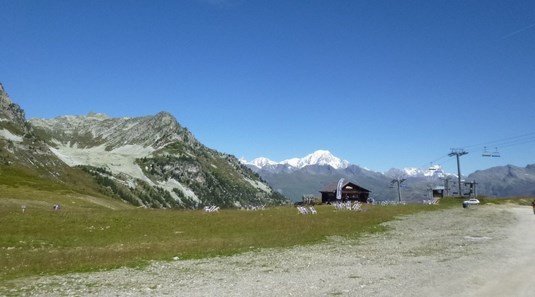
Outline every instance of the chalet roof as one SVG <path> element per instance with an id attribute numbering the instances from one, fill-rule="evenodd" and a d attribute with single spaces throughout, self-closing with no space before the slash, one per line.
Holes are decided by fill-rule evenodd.
<path id="1" fill-rule="evenodd" d="M 338 182 L 334 182 L 326 185 L 320 192 L 336 192 L 337 188 Z M 349 185 L 350 186 L 361 191 L 368 192 L 372 192 L 354 183 L 350 182 L 345 182 L 342 187 L 343 188 Z"/>

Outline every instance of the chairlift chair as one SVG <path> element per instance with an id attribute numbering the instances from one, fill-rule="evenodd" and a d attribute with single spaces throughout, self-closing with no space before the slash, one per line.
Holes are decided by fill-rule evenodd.
<path id="1" fill-rule="evenodd" d="M 484 157 L 492 157 L 492 153 L 488 151 L 487 147 L 485 145 L 482 155 Z"/>
<path id="2" fill-rule="evenodd" d="M 500 153 L 497 148 L 498 147 L 496 147 L 494 152 L 492 152 L 491 157 L 501 157 Z"/>

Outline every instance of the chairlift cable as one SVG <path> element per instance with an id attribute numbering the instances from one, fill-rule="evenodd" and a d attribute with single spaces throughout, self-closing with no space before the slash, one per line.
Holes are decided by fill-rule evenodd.
<path id="1" fill-rule="evenodd" d="M 524 138 L 513 140 L 503 142 L 499 143 L 496 143 L 490 146 L 494 147 L 502 147 L 519 144 L 528 143 L 532 141 L 535 141 L 535 137 L 530 137 L 528 138 Z"/>
<path id="2" fill-rule="evenodd" d="M 515 136 L 498 139 L 480 143 L 467 146 L 463 146 L 462 148 L 471 148 L 481 146 L 500 146 L 501 143 L 505 143 L 513 141 L 515 141 L 523 139 L 531 138 L 535 137 L 535 132 L 529 132 L 531 133 L 527 133 Z"/>
<path id="3" fill-rule="evenodd" d="M 491 147 L 495 147 L 495 152 L 486 151 L 491 155 L 489 156 L 495 155 L 495 157 L 499 157 L 500 155 L 498 148 L 500 149 L 517 145 L 520 145 L 528 143 L 535 142 L 535 131 L 515 136 L 498 139 L 480 143 L 466 146 L 460 147 L 464 149 L 468 152 L 472 152 L 467 148 L 473 148 L 483 146 L 486 148 Z M 449 154 L 445 154 L 430 162 L 431 164 L 435 163 L 449 156 Z M 418 167 L 421 168 L 427 168 L 428 162 Z"/>
<path id="4" fill-rule="evenodd" d="M 526 144 L 526 143 L 535 142 L 535 138 L 530 138 L 532 139 L 525 139 L 521 141 L 513 142 L 499 146 L 500 148 L 509 147 L 517 145 Z"/>

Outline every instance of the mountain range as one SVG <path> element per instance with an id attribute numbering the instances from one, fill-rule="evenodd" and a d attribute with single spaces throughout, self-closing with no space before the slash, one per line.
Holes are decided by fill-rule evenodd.
<path id="1" fill-rule="evenodd" d="M 478 182 L 477 189 L 479 194 L 485 195 L 493 197 L 498 196 L 527 196 L 531 197 L 535 196 L 535 164 L 532 164 L 525 167 L 521 167 L 510 165 L 494 167 L 484 170 L 479 170 L 467 176 L 466 180 L 472 181 L 473 180 Z"/>
<path id="2" fill-rule="evenodd" d="M 352 181 L 365 188 L 372 191 L 372 197 L 378 200 L 398 200 L 397 188 L 392 187 L 392 180 L 398 178 L 406 179 L 401 188 L 403 200 L 410 201 L 419 201 L 427 199 L 431 189 L 438 186 L 444 186 L 444 180 L 449 179 L 450 194 L 456 191 L 456 175 L 444 172 L 439 165 L 434 165 L 426 169 L 411 167 L 401 169 L 393 168 L 385 172 L 377 172 L 352 164 L 333 155 L 328 150 L 319 150 L 302 158 L 294 158 L 278 162 L 263 157 L 248 161 L 243 158 L 239 160 L 267 181 L 273 188 L 295 201 L 300 201 L 303 195 L 319 195 L 319 191 L 326 185 L 335 182 L 341 178 Z M 464 176 L 463 180 L 478 182 L 477 190 L 478 194 L 494 197 L 521 196 L 535 195 L 535 165 L 529 165 L 524 168 L 507 165 L 474 172 L 468 176 Z"/>
<path id="3" fill-rule="evenodd" d="M 258 158 L 249 162 L 209 148 L 200 143 L 189 130 L 179 124 L 171 114 L 164 112 L 149 116 L 113 118 L 97 113 L 74 116 L 62 116 L 51 119 L 36 119 L 26 120 L 24 110 L 10 99 L 0 83 L 0 186 L 15 189 L 21 185 L 48 190 L 52 188 L 97 197 L 122 201 L 133 205 L 156 208 L 196 208 L 206 205 L 216 205 L 226 207 L 237 207 L 253 204 L 281 204 L 289 202 L 286 197 L 296 201 L 306 194 L 318 195 L 320 190 L 326 185 L 344 178 L 372 191 L 372 197 L 379 200 L 397 200 L 397 189 L 391 186 L 393 178 L 405 178 L 402 189 L 403 200 L 412 201 L 426 199 L 430 188 L 443 185 L 445 179 L 451 179 L 451 189 L 456 176 L 445 172 L 437 164 L 428 169 L 409 168 L 391 169 L 386 172 L 378 172 L 364 168 L 337 157 L 326 150 L 320 150 L 301 158 L 294 158 L 278 162 L 265 158 Z M 535 164 L 524 168 L 508 165 L 477 171 L 463 178 L 478 183 L 478 194 L 490 196 L 535 196 Z"/>
<path id="4" fill-rule="evenodd" d="M 52 119 L 33 119 L 26 121 L 24 110 L 12 102 L 0 83 L 0 185 L 11 186 L 15 183 L 25 183 L 25 179 L 44 181 L 51 184 L 67 185 L 73 191 L 111 197 L 139 206 L 158 208 L 196 208 L 206 205 L 216 205 L 224 207 L 238 207 L 250 204 L 279 204 L 287 202 L 286 198 L 275 191 L 256 174 L 239 162 L 234 156 L 216 151 L 203 145 L 169 113 L 161 112 L 153 116 L 112 118 L 102 114 L 93 113 L 83 116 L 63 116 Z M 10 175 L 19 178 L 8 179 Z"/>
<path id="5" fill-rule="evenodd" d="M 359 166 L 350 163 L 349 161 L 340 159 L 327 150 L 318 150 L 302 158 L 292 158 L 279 162 L 273 161 L 265 157 L 254 158 L 251 162 L 241 157 L 240 162 L 250 167 L 257 169 L 274 171 L 275 172 L 283 170 L 289 171 L 293 171 L 301 169 L 307 166 L 316 165 L 322 166 L 327 165 L 336 170 L 342 170 L 352 166 Z M 413 167 L 409 167 L 401 169 L 392 168 L 383 174 L 389 177 L 395 177 L 399 176 L 412 177 L 442 177 L 452 175 L 443 171 L 440 165 L 433 165 L 428 168 L 424 170 L 424 169 Z M 361 168 L 365 170 L 372 171 L 366 168 Z"/>
<path id="6" fill-rule="evenodd" d="M 294 158 L 286 160 L 280 162 L 276 162 L 264 157 L 257 158 L 249 162 L 244 159 L 240 159 L 241 162 L 247 165 L 251 165 L 257 168 L 262 169 L 275 168 L 279 168 L 283 167 L 291 169 L 298 169 L 302 168 L 306 166 L 315 165 L 328 165 L 335 169 L 341 169 L 349 167 L 349 162 L 336 157 L 326 150 L 318 150 L 302 158 Z"/>

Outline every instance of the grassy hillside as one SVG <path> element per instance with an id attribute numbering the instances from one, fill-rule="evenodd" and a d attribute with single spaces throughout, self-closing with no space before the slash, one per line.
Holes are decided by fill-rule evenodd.
<path id="1" fill-rule="evenodd" d="M 28 211 L 34 211 L 38 210 L 42 211 L 51 209 L 54 204 L 60 204 L 68 207 L 72 209 L 82 210 L 95 209 L 129 209 L 133 207 L 120 200 L 111 198 L 101 193 L 97 185 L 87 176 L 83 172 L 76 170 L 69 170 L 67 177 L 72 181 L 68 184 L 60 180 L 52 179 L 47 175 L 39 176 L 36 171 L 24 167 L 6 166 L 0 166 L 0 206 L 5 211 L 21 211 L 22 205 L 25 205 Z"/>

